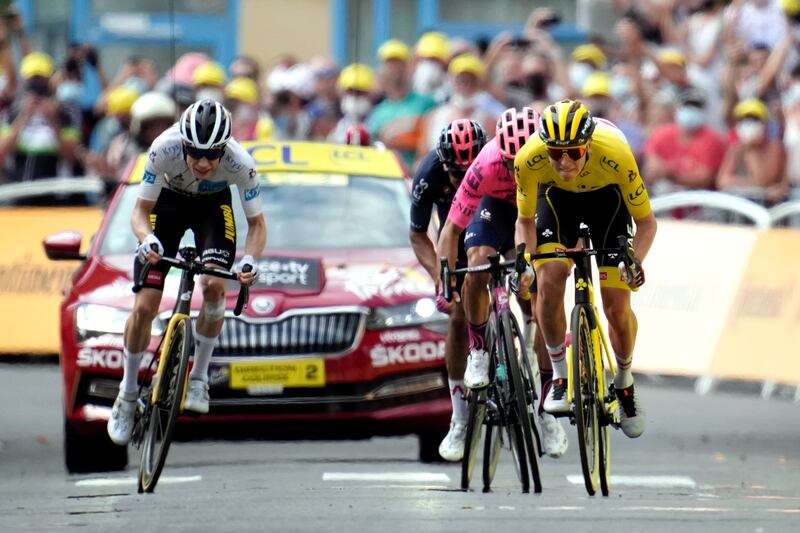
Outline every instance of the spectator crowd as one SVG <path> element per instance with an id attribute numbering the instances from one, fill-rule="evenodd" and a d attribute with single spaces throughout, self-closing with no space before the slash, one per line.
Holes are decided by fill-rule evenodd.
<path id="1" fill-rule="evenodd" d="M 104 65 L 93 46 L 74 43 L 60 62 L 30 47 L 18 17 L 0 23 L 0 182 L 22 182 L 46 177 L 92 175 L 104 178 L 111 188 L 133 157 L 142 152 L 195 99 L 209 97 L 223 102 L 232 114 L 235 139 L 326 140 L 337 142 L 380 142 L 399 153 L 410 170 L 433 147 L 442 128 L 456 118 L 472 118 L 492 134 L 498 117 L 505 108 L 530 105 L 538 109 L 564 97 L 583 100 L 595 116 L 611 120 L 624 132 L 635 153 L 652 195 L 687 189 L 719 190 L 741 195 L 768 206 L 800 196 L 800 0 L 609 0 L 618 20 L 611 34 L 597 35 L 589 28 L 588 41 L 567 50 L 553 40 L 550 30 L 561 22 L 552 8 L 535 8 L 520 34 L 505 33 L 474 42 L 436 32 L 424 33 L 415 44 L 392 39 L 377 48 L 374 65 L 359 63 L 340 65 L 322 55 L 302 63 L 290 54 L 280 55 L 266 72 L 252 57 L 239 56 L 225 67 L 202 53 L 186 53 L 167 72 L 159 73 L 147 57 L 132 56 L 121 66 Z"/>

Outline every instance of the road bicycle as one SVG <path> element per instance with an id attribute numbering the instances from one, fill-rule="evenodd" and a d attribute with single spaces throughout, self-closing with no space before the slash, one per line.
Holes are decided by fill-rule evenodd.
<path id="1" fill-rule="evenodd" d="M 573 261 L 575 286 L 574 303 L 570 319 L 571 342 L 567 350 L 567 401 L 571 407 L 569 412 L 553 416 L 566 416 L 577 429 L 582 471 L 586 490 L 591 495 L 595 494 L 599 485 L 603 495 L 608 497 L 610 488 L 610 427 L 619 428 L 618 402 L 613 385 L 615 371 L 614 360 L 595 304 L 591 257 L 603 255 L 621 258 L 627 267 L 633 266 L 633 254 L 626 236 L 620 234 L 617 248 L 592 249 L 589 227 L 581 223 L 579 229 L 579 248 L 536 254 L 524 254 L 528 261 L 550 258 L 565 258 Z"/>
<path id="2" fill-rule="evenodd" d="M 524 493 L 529 492 L 532 478 L 535 494 L 542 491 L 539 462 L 541 445 L 536 419 L 536 411 L 538 404 L 534 372 L 531 366 L 522 332 L 509 306 L 509 294 L 506 284 L 507 274 L 512 271 L 523 272 L 526 266 L 520 253 L 515 261 L 503 262 L 499 253 L 488 257 L 489 263 L 473 267 L 450 270 L 446 258 L 441 258 L 441 272 L 445 298 L 449 301 L 451 297 L 451 276 L 455 275 L 487 272 L 491 275 L 488 287 L 490 298 L 490 315 L 487 324 L 486 339 L 490 360 L 490 381 L 488 387 L 468 391 L 468 416 L 464 456 L 462 460 L 461 489 L 468 490 L 477 457 L 482 431 L 485 427 L 483 465 L 483 492 L 489 492 L 495 475 L 501 449 L 507 445 L 512 454 L 516 472 Z"/>
<path id="3" fill-rule="evenodd" d="M 183 410 L 188 380 L 189 361 L 194 347 L 192 321 L 190 314 L 190 305 L 195 284 L 195 275 L 204 274 L 231 280 L 238 280 L 237 274 L 223 269 L 205 267 L 197 257 L 196 249 L 190 245 L 179 250 L 179 255 L 182 259 L 163 257 L 158 264 L 165 263 L 182 270 L 177 300 L 164 334 L 156 351 L 158 357 L 153 359 L 140 386 L 131 442 L 142 452 L 138 476 L 138 493 L 153 492 L 163 468 L 169 449 L 178 414 Z M 241 285 L 234 313 L 237 317 L 247 305 L 249 291 L 247 286 Z M 137 282 L 137 288 L 141 287 L 151 268 L 151 263 L 145 263 Z M 153 365 L 157 360 L 157 369 L 153 375 Z"/>

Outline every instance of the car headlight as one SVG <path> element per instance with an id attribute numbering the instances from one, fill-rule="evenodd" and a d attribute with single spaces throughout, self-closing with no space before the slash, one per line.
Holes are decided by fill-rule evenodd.
<path id="1" fill-rule="evenodd" d="M 447 315 L 437 311 L 435 301 L 431 298 L 423 298 L 419 300 L 403 304 L 376 308 L 372 310 L 367 320 L 367 329 L 378 329 L 407 326 L 422 325 L 426 327 L 430 327 L 431 323 L 442 322 L 447 322 Z"/>
<path id="2" fill-rule="evenodd" d="M 83 340 L 105 334 L 112 334 L 123 335 L 126 321 L 131 310 L 96 304 L 83 304 L 77 307 L 76 316 L 76 326 L 79 338 Z M 163 333 L 166 324 L 165 317 L 159 316 L 152 322 L 151 335 L 159 336 Z"/>

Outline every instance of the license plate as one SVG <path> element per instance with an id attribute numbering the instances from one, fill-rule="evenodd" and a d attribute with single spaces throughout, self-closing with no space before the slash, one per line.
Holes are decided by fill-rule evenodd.
<path id="1" fill-rule="evenodd" d="M 244 389 L 261 386 L 306 387 L 321 387 L 325 385 L 325 368 L 324 359 L 292 359 L 276 361 L 232 362 L 230 366 L 230 389 Z"/>

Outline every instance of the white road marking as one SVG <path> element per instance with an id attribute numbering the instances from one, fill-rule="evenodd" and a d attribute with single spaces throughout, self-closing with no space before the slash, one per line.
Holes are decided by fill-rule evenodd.
<path id="1" fill-rule="evenodd" d="M 82 487 L 116 486 L 123 485 L 136 485 L 139 479 L 132 477 L 124 478 L 96 478 L 80 480 L 75 482 L 75 486 Z M 198 474 L 193 476 L 167 476 L 159 478 L 158 484 L 168 484 L 194 482 L 201 481 L 202 477 Z"/>
<path id="2" fill-rule="evenodd" d="M 539 510 L 544 511 L 571 511 L 584 510 L 584 506 L 543 506 L 538 508 Z"/>
<path id="3" fill-rule="evenodd" d="M 769 512 L 772 512 L 790 514 L 800 514 L 800 509 L 775 509 L 771 508 L 766 510 Z"/>
<path id="4" fill-rule="evenodd" d="M 622 510 L 629 511 L 645 511 L 668 512 L 707 512 L 711 513 L 716 512 L 728 512 L 732 510 L 728 508 L 700 507 L 687 507 L 683 506 L 679 507 L 655 506 L 631 506 L 629 507 L 623 507 Z"/>
<path id="5" fill-rule="evenodd" d="M 367 481 L 390 482 L 435 482 L 450 483 L 450 477 L 444 473 L 420 472 L 324 472 L 322 478 L 323 481 Z"/>
<path id="6" fill-rule="evenodd" d="M 610 475 L 610 482 L 611 486 L 629 486 L 653 488 L 695 488 L 697 485 L 692 478 L 685 476 L 656 475 L 648 476 L 644 475 L 640 476 L 628 475 Z M 584 484 L 584 480 L 582 475 L 568 475 L 567 479 L 570 483 L 578 485 Z"/>

